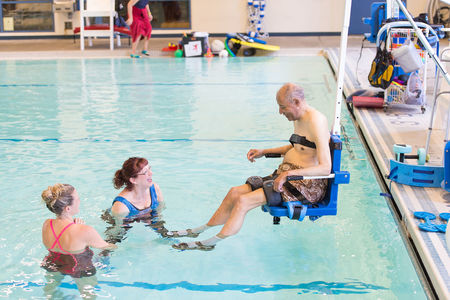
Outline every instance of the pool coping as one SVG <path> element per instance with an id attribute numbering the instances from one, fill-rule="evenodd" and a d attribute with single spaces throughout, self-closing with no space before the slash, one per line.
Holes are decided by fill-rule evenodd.
<path id="1" fill-rule="evenodd" d="M 399 184 L 391 181 L 385 176 L 381 176 L 400 215 L 399 223 L 406 234 L 405 238 L 410 240 L 420 261 L 415 267 L 422 265 L 424 269 L 425 280 L 429 279 L 432 291 L 427 291 L 429 298 L 450 299 L 450 260 L 449 253 L 446 248 L 445 235 L 441 233 L 425 232 L 418 229 L 419 220 L 415 219 L 413 215 L 413 211 L 428 211 L 438 216 L 440 212 L 448 212 L 450 206 L 445 196 L 446 192 L 439 188 L 422 188 Z M 430 105 L 427 106 L 427 110 L 424 114 L 420 113 L 420 108 L 403 105 L 397 105 L 388 108 L 387 114 L 381 109 L 353 108 L 352 113 L 373 156 L 381 175 L 389 174 L 389 162 L 394 156 L 392 147 L 394 143 L 406 143 L 412 145 L 414 149 L 424 146 L 428 130 L 431 111 Z M 344 94 L 349 95 L 365 86 L 358 85 L 358 71 L 352 71 L 356 60 L 355 53 L 348 53 L 349 58 L 346 67 L 346 72 L 344 82 Z M 430 154 L 433 158 L 430 164 L 439 164 L 442 158 L 443 148 L 442 141 L 445 130 L 439 129 L 434 129 L 430 144 Z M 330 48 L 325 50 L 325 54 L 329 61 L 336 73 L 339 57 L 337 48 Z M 364 61 L 367 75 L 371 61 Z M 427 93 L 428 99 L 433 97 Z"/>

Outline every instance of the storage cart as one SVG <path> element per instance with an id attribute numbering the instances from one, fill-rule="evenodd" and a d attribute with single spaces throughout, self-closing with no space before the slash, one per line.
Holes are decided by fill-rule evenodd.
<path id="1" fill-rule="evenodd" d="M 400 47 L 406 43 L 409 37 L 416 48 L 416 49 L 423 63 L 423 65 L 418 71 L 419 76 L 423 84 L 422 91 L 426 94 L 426 85 L 428 56 L 425 50 L 420 47 L 417 42 L 418 40 L 415 32 L 409 22 L 401 21 L 388 23 L 381 28 L 378 34 L 377 45 L 380 43 L 380 38 L 383 34 L 387 34 L 386 40 L 388 52 Z M 389 87 L 385 91 L 383 109 L 387 112 L 388 107 L 393 104 L 405 104 L 403 95 L 406 90 L 406 82 L 402 84 L 393 80 Z M 427 38 L 435 37 L 438 41 L 436 33 L 427 23 L 416 22 L 419 27 Z M 396 77 L 405 73 L 401 68 L 399 64 L 394 60 L 393 62 L 394 68 L 394 76 Z M 420 108 L 423 114 L 425 111 L 426 98 L 424 94 L 424 101 Z M 434 51 L 438 50 L 438 43 L 437 41 Z"/>

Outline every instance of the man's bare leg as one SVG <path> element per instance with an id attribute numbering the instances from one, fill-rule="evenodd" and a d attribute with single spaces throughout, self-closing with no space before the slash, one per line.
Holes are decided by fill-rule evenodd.
<path id="1" fill-rule="evenodd" d="M 251 187 L 246 184 L 236 187 L 232 187 L 227 194 L 219 207 L 208 222 L 208 223 L 195 228 L 183 230 L 175 231 L 170 231 L 166 233 L 167 236 L 172 237 L 197 237 L 198 235 L 211 227 L 225 224 L 230 216 L 234 206 L 240 197 L 243 195 L 251 192 Z"/>
<path id="2" fill-rule="evenodd" d="M 218 235 L 221 239 L 238 233 L 242 226 L 246 215 L 249 211 L 266 203 L 266 198 L 263 190 L 264 189 L 260 188 L 252 192 L 245 194 L 239 197 L 233 208 L 230 216 L 221 230 Z"/>
<path id="3" fill-rule="evenodd" d="M 247 184 L 231 188 L 224 199 L 219 207 L 208 222 L 207 225 L 212 226 L 222 225 L 226 223 L 229 218 L 231 214 L 233 209 L 241 196 L 248 193 L 252 192 L 251 187 Z"/>
<path id="4" fill-rule="evenodd" d="M 184 250 L 191 250 L 195 249 L 204 250 L 212 250 L 215 246 L 216 243 L 227 237 L 238 233 L 242 226 L 246 215 L 250 210 L 267 203 L 263 189 L 260 188 L 252 192 L 244 194 L 238 197 L 234 204 L 230 215 L 223 228 L 218 234 L 206 240 L 183 243 L 173 245 L 174 248 Z"/>

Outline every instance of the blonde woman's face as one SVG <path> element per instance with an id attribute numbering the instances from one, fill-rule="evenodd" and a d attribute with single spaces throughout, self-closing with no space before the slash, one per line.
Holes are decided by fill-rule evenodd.
<path id="1" fill-rule="evenodd" d="M 79 211 L 80 199 L 78 194 L 76 190 L 74 190 L 72 194 L 73 200 L 73 202 L 71 206 L 70 206 L 72 211 L 72 215 L 79 213 Z"/>

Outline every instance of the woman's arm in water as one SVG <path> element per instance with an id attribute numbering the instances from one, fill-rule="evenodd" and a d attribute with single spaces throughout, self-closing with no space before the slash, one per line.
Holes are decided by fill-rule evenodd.
<path id="1" fill-rule="evenodd" d="M 117 247 L 116 245 L 108 243 L 105 241 L 103 239 L 98 233 L 95 229 L 90 226 L 86 225 L 82 225 L 83 227 L 84 228 L 80 228 L 83 233 L 83 237 L 85 242 L 87 246 L 99 249 L 108 250 L 116 249 Z"/>

